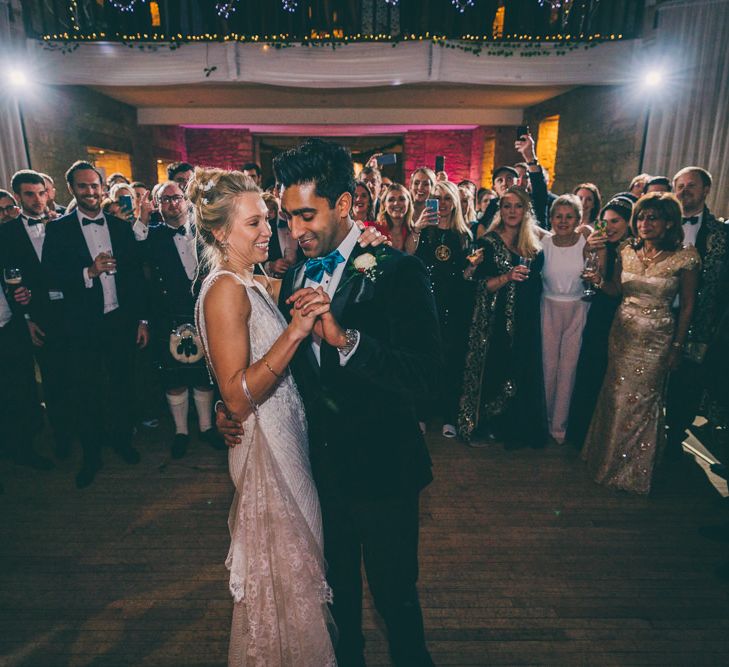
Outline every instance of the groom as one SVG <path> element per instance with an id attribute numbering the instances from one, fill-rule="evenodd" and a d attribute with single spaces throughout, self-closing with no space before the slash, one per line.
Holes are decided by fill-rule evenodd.
<path id="1" fill-rule="evenodd" d="M 339 667 L 365 666 L 362 627 L 362 561 L 377 610 L 384 618 L 394 665 L 405 667 L 433 665 L 425 644 L 422 616 L 416 586 L 418 575 L 418 493 L 432 480 L 431 461 L 417 423 L 415 403 L 435 393 L 441 354 L 439 328 L 428 277 L 422 262 L 388 247 L 363 248 L 357 243 L 360 231 L 349 216 L 354 188 L 352 160 L 348 150 L 336 144 L 312 139 L 273 160 L 277 181 L 283 186 L 282 205 L 291 233 L 309 259 L 291 268 L 284 277 L 279 305 L 288 318 L 292 309 L 306 303 L 320 287 L 331 297 L 331 316 L 317 323 L 311 340 L 301 345 L 291 367 L 304 400 L 309 424 L 310 458 L 321 504 L 329 582 L 334 592 L 333 614 L 339 633 L 337 656 Z M 218 413 L 218 426 L 224 433 L 232 424 Z"/>

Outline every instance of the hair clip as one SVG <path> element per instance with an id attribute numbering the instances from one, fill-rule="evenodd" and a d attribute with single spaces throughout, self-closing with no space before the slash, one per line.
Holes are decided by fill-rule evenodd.
<path id="1" fill-rule="evenodd" d="M 203 205 L 207 205 L 209 204 L 209 200 L 207 198 L 203 197 L 201 200 L 201 201 Z"/>
<path id="2" fill-rule="evenodd" d="M 203 191 L 207 192 L 213 188 L 215 184 L 213 179 L 211 179 L 202 187 Z"/>

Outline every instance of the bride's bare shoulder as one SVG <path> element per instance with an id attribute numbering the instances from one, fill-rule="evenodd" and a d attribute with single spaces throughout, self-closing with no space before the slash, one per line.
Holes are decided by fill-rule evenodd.
<path id="1" fill-rule="evenodd" d="M 221 319 L 226 320 L 231 317 L 240 318 L 246 318 L 250 312 L 250 301 L 245 286 L 232 275 L 228 274 L 219 274 L 208 287 L 202 304 L 207 322 L 213 319 Z"/>

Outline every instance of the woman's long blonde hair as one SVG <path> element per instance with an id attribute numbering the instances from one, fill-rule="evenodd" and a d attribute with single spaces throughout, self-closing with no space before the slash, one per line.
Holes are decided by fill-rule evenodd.
<path id="1" fill-rule="evenodd" d="M 460 193 L 457 186 L 453 183 L 449 181 L 438 181 L 435 185 L 433 192 L 434 196 L 439 190 L 449 197 L 453 205 L 449 220 L 449 229 L 458 233 L 461 239 L 461 245 L 464 249 L 472 239 L 472 234 L 468 225 L 465 220 L 462 209 L 460 199 Z"/>
<path id="2" fill-rule="evenodd" d="M 197 167 L 186 188 L 186 194 L 194 208 L 197 235 L 204 244 L 201 263 L 206 269 L 211 270 L 219 265 L 225 253 L 225 246 L 218 241 L 213 234 L 213 230 L 224 229 L 226 239 L 232 224 L 231 215 L 238 196 L 249 192 L 261 193 L 260 189 L 250 177 L 239 171 L 231 171 L 215 168 L 205 168 Z"/>
<path id="3" fill-rule="evenodd" d="M 520 226 L 517 241 L 517 251 L 520 256 L 534 258 L 542 248 L 542 245 L 537 234 L 538 222 L 534 213 L 530 197 L 526 191 L 516 186 L 511 186 L 502 196 L 501 201 L 507 194 L 513 194 L 520 200 L 524 207 L 524 217 Z M 498 231 L 503 228 L 499 206 L 499 210 L 494 217 L 486 232 Z"/>

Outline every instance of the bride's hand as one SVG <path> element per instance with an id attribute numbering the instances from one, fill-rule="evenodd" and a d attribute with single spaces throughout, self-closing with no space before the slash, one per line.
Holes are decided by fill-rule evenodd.
<path id="1" fill-rule="evenodd" d="M 295 292 L 287 299 L 286 303 L 292 306 L 290 313 L 292 318 L 289 326 L 293 328 L 296 333 L 305 338 L 309 335 L 314 327 L 316 319 L 329 311 L 330 305 L 330 299 L 328 295 L 321 286 L 316 289 L 310 288 L 303 288 Z"/>

